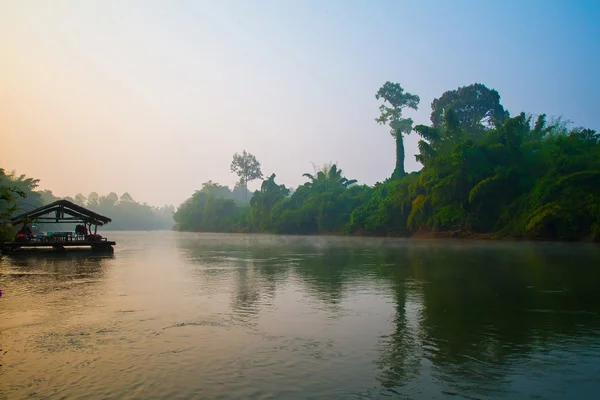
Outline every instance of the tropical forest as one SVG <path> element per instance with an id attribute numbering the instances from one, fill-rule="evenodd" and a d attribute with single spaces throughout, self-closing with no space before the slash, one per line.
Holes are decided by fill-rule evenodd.
<path id="1" fill-rule="evenodd" d="M 395 144 L 396 166 L 387 179 L 372 186 L 362 184 L 344 174 L 342 167 L 333 163 L 319 166 L 304 174 L 305 183 L 296 188 L 290 188 L 276 181 L 276 173 L 264 176 L 259 162 L 254 155 L 245 151 L 232 157 L 231 170 L 240 179 L 233 189 L 212 181 L 206 182 L 175 210 L 172 206 L 157 208 L 135 202 L 127 192 L 119 196 L 115 193 L 101 196 L 96 193 L 67 199 L 113 218 L 111 229 L 174 229 L 182 231 L 290 234 L 307 235 L 353 235 L 411 237 L 511 238 L 600 241 L 600 137 L 596 131 L 575 126 L 559 118 L 521 113 L 512 115 L 503 106 L 498 92 L 478 83 L 448 91 L 432 101 L 430 125 L 417 125 L 405 114 L 420 107 L 420 96 L 405 91 L 399 83 L 387 82 L 374 95 L 380 103 L 379 116 L 374 122 L 389 127 L 390 145 Z M 36 191 L 38 180 L 0 170 L 0 216 L 5 232 L 8 219 L 20 209 L 30 209 L 56 200 L 51 191 Z M 419 136 L 417 160 L 423 167 L 418 171 L 407 173 L 404 167 L 405 156 L 404 137 L 410 134 Z M 262 180 L 259 190 L 252 193 L 248 189 L 248 182 Z"/>
<path id="2" fill-rule="evenodd" d="M 239 188 L 245 189 L 249 181 L 265 178 L 246 204 L 236 200 L 228 188 L 212 182 L 206 183 L 179 207 L 174 215 L 177 230 L 213 232 L 249 232 L 287 234 L 338 234 L 405 237 L 415 236 L 489 238 L 516 238 L 562 240 L 600 240 L 600 137 L 596 131 L 571 125 L 560 118 L 552 119 L 543 114 L 534 116 L 522 112 L 512 116 L 504 109 L 498 92 L 478 83 L 448 91 L 431 102 L 431 125 L 416 125 L 405 115 L 410 109 L 417 110 L 420 104 L 420 96 L 406 92 L 399 83 L 386 82 L 375 95 L 380 102 L 380 115 L 374 122 L 388 126 L 396 149 L 396 166 L 387 179 L 372 186 L 364 185 L 345 175 L 338 164 L 323 165 L 304 175 L 307 182 L 293 190 L 277 182 L 275 173 L 263 177 L 259 161 L 250 153 L 235 154 L 231 167 L 240 177 Z M 414 133 L 420 137 L 416 158 L 423 166 L 420 171 L 406 173 L 405 168 L 404 136 Z"/>

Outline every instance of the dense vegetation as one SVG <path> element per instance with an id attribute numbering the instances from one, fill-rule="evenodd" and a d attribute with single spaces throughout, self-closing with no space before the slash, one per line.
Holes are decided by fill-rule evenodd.
<path id="1" fill-rule="evenodd" d="M 175 211 L 172 206 L 157 208 L 135 202 L 127 192 L 120 196 L 114 193 L 103 196 L 91 192 L 87 198 L 80 194 L 67 199 L 112 218 L 111 229 L 162 229 L 171 227 L 174 219 L 180 231 L 261 232 L 291 234 L 345 234 L 391 236 L 411 236 L 417 234 L 455 236 L 485 235 L 572 240 L 600 240 L 600 137 L 595 131 L 578 127 L 572 128 L 560 120 L 548 121 L 544 114 L 534 118 L 523 113 L 511 118 L 500 102 L 500 94 L 479 83 L 447 92 L 432 102 L 431 126 L 413 125 L 412 119 L 403 117 L 403 110 L 417 108 L 421 98 L 405 91 L 399 84 L 386 82 L 375 96 L 383 102 L 377 122 L 388 125 L 396 145 L 396 167 L 390 178 L 371 187 L 347 178 L 336 164 L 326 165 L 304 175 L 308 181 L 293 191 L 275 181 L 276 175 L 272 174 L 263 181 L 260 189 L 249 196 L 246 183 L 263 177 L 259 161 L 250 153 L 235 154 L 230 168 L 241 179 L 233 189 L 208 181 Z M 50 191 L 37 190 L 39 180 L 0 170 L 0 236 L 12 235 L 5 227 L 11 215 L 47 204 L 57 199 Z M 407 174 L 404 169 L 404 151 L 403 136 L 414 132 L 421 137 L 417 159 L 424 167 L 419 171 Z"/>
<path id="2" fill-rule="evenodd" d="M 64 198 L 108 217 L 114 221 L 107 228 L 117 230 L 121 229 L 134 230 L 169 229 L 173 227 L 173 220 L 174 206 L 166 206 L 158 208 L 136 202 L 127 192 L 120 196 L 114 193 L 102 196 L 92 191 L 88 197 L 78 194 L 74 198 L 68 197 Z M 49 190 L 37 190 L 40 180 L 13 173 L 6 173 L 4 169 L 0 169 L 0 241 L 11 239 L 15 233 L 8 226 L 10 217 L 18 214 L 50 203 L 59 199 Z M 46 230 L 62 229 L 55 225 L 45 224 L 42 228 Z"/>
<path id="3" fill-rule="evenodd" d="M 400 85 L 387 82 L 375 96 L 384 101 L 377 122 L 389 125 L 396 142 L 397 166 L 390 178 L 371 187 L 347 179 L 337 165 L 327 165 L 310 174 L 305 174 L 307 181 L 292 193 L 286 187 L 275 182 L 275 174 L 269 176 L 246 204 L 232 200 L 229 189 L 210 182 L 180 206 L 174 216 L 180 230 L 228 232 L 265 232 L 295 234 L 351 234 L 393 236 L 409 236 L 417 234 L 439 234 L 457 236 L 492 234 L 499 236 L 577 240 L 587 239 L 600 240 L 600 137 L 595 131 L 582 128 L 570 128 L 560 120 L 548 122 L 545 114 L 534 118 L 523 113 L 511 118 L 500 102 L 499 93 L 478 83 L 447 92 L 432 102 L 431 126 L 413 125 L 412 119 L 401 117 L 404 108 L 416 109 L 420 100 L 418 96 L 406 93 Z M 424 166 L 419 172 L 404 173 L 404 156 L 403 135 L 413 132 L 420 135 L 418 161 Z"/>
<path id="4" fill-rule="evenodd" d="M 34 208 L 42 205 L 41 200 L 41 194 L 34 189 L 38 186 L 39 180 L 28 178 L 24 175 L 18 176 L 14 173 L 7 174 L 5 170 L 0 167 L 0 243 L 8 240 L 12 240 L 14 233 L 10 226 L 9 221 L 12 216 L 20 210 Z"/>

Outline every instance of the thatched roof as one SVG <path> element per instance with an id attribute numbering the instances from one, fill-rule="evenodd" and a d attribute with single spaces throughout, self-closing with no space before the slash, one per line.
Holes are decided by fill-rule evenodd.
<path id="1" fill-rule="evenodd" d="M 35 220 L 40 222 L 53 223 L 89 223 L 100 226 L 112 221 L 109 217 L 103 216 L 78 205 L 66 200 L 59 200 L 47 205 L 21 214 L 11 219 L 12 224 L 18 224 L 27 221 Z M 47 215 L 54 212 L 54 216 Z"/>

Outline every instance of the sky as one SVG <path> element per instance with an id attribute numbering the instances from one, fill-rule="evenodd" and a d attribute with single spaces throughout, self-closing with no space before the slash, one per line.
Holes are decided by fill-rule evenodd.
<path id="1" fill-rule="evenodd" d="M 41 186 L 59 196 L 127 191 L 137 200 L 154 205 L 179 204 L 209 180 L 232 186 L 238 178 L 229 171 L 233 153 L 247 150 L 260 160 L 265 177 L 276 172 L 276 181 L 294 187 L 304 182 L 303 173 L 313 171 L 313 166 L 336 161 L 347 177 L 371 185 L 390 176 L 395 166 L 395 145 L 387 127 L 376 124 L 379 103 L 374 95 L 385 81 L 397 82 L 422 99 L 418 111 L 405 112 L 418 123 L 429 124 L 430 102 L 448 90 L 479 82 L 500 92 L 502 104 L 514 115 L 523 112 L 564 118 L 579 126 L 600 130 L 600 1 L 527 0 L 488 1 L 320 0 L 174 1 L 0 0 L 0 167 L 41 179 Z M 422 168 L 414 159 L 419 137 L 414 133 L 405 138 L 407 171 Z"/>

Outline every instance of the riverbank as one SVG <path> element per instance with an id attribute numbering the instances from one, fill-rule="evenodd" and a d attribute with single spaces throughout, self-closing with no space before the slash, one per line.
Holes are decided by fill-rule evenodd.
<path id="1" fill-rule="evenodd" d="M 379 235 L 360 232 L 355 232 L 351 234 L 330 232 L 328 233 L 311 233 L 307 234 L 299 233 L 287 233 L 259 232 L 251 232 L 242 230 L 230 232 L 190 231 L 183 231 L 172 229 L 177 232 L 236 234 L 248 234 L 280 236 L 296 236 L 319 237 L 359 237 L 372 238 L 425 239 L 440 240 L 438 239 L 457 240 L 494 241 L 534 242 L 583 243 L 600 243 L 600 240 L 595 240 L 591 236 L 578 240 L 521 236 L 504 235 L 496 233 L 467 233 L 459 231 L 452 231 L 434 232 L 420 231 L 407 236 L 395 235 Z"/>

